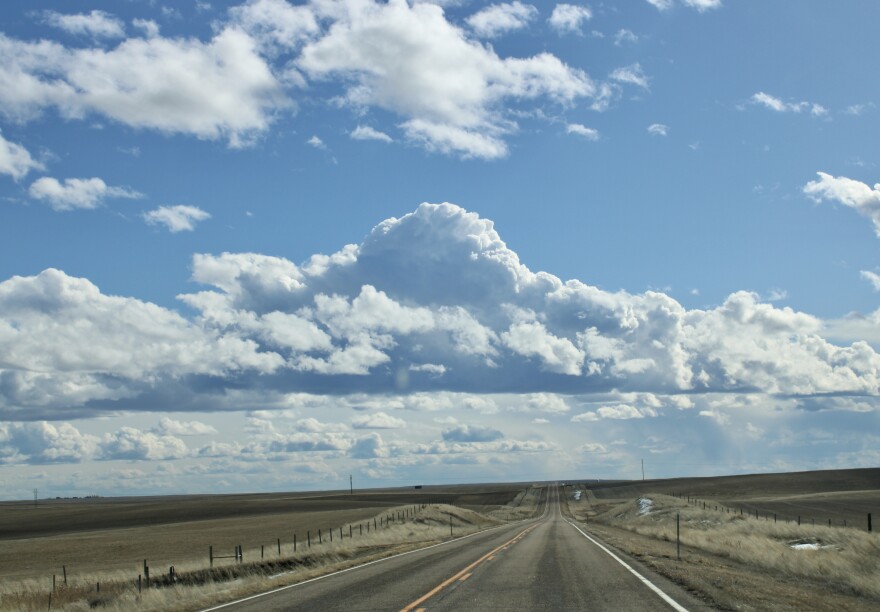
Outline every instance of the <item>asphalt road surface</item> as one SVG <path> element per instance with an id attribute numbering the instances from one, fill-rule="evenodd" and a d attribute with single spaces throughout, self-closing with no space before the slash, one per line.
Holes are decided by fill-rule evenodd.
<path id="1" fill-rule="evenodd" d="M 535 520 L 517 523 L 430 548 L 393 558 L 212 609 L 243 611 L 390 610 L 418 611 L 423 610 L 568 610 L 611 611 L 704 610 L 708 607 L 665 579 L 649 572 L 631 559 L 615 551 L 616 558 L 566 520 L 560 510 L 558 488 L 549 491 L 543 515 Z"/>

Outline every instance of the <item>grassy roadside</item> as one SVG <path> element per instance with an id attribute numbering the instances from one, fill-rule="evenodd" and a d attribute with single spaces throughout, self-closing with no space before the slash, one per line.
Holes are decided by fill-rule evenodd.
<path id="1" fill-rule="evenodd" d="M 0 586 L 0 610 L 44 610 L 48 609 L 87 610 L 96 607 L 109 610 L 194 610 L 232 599 L 299 582 L 324 574 L 450 539 L 450 522 L 454 538 L 534 515 L 543 497 L 540 489 L 530 488 L 525 490 L 507 505 L 484 513 L 448 505 L 429 505 L 410 512 L 412 506 L 385 509 L 377 518 L 377 526 L 383 517 L 405 515 L 405 519 L 384 523 L 379 529 L 360 527 L 366 522 L 342 527 L 342 539 L 337 528 L 332 543 L 325 530 L 320 545 L 314 532 L 310 548 L 301 540 L 296 552 L 278 556 L 275 549 L 261 559 L 266 551 L 258 547 L 245 548 L 241 564 L 231 559 L 216 560 L 213 569 L 206 567 L 206 561 L 190 561 L 175 565 L 175 581 L 170 580 L 167 567 L 151 569 L 153 588 L 138 591 L 137 573 L 118 571 L 79 575 L 65 587 L 59 583 L 53 593 L 50 581 L 27 579 L 3 582 Z"/>
<path id="2" fill-rule="evenodd" d="M 605 541 L 638 558 L 655 570 L 699 595 L 720 609 L 876 610 L 880 604 L 880 536 L 853 529 L 779 523 L 715 511 L 713 502 L 706 511 L 675 497 L 651 494 L 638 499 L 601 501 L 587 494 L 581 502 L 567 501 L 572 516 Z M 676 559 L 676 515 L 680 515 L 682 552 L 681 561 Z"/>

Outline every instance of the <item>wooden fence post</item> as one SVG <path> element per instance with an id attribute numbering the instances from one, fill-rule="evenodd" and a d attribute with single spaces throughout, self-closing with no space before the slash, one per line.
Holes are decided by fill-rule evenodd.
<path id="1" fill-rule="evenodd" d="M 147 560 L 145 558 L 143 564 L 144 570 L 144 574 L 146 586 L 149 590 L 150 586 L 150 583 L 149 568 L 147 564 Z"/>
<path id="2" fill-rule="evenodd" d="M 867 521 L 868 533 L 872 532 L 872 518 L 871 513 L 867 513 Z"/>
<path id="3" fill-rule="evenodd" d="M 677 554 L 677 558 L 680 562 L 680 514 L 676 513 L 676 534 Z"/>
<path id="4" fill-rule="evenodd" d="M 210 568 L 213 568 L 213 547 L 211 544 L 209 547 L 209 564 Z"/>
<path id="5" fill-rule="evenodd" d="M 264 559 L 264 545 L 261 545 L 261 560 Z"/>
<path id="6" fill-rule="evenodd" d="M 67 580 L 66 565 L 64 565 L 62 566 L 63 574 L 63 581 L 65 586 L 67 586 Z"/>
<path id="7" fill-rule="evenodd" d="M 278 538 L 277 541 L 277 548 L 278 554 L 280 557 L 281 553 L 281 549 L 280 538 Z"/>
<path id="8" fill-rule="evenodd" d="M 294 534 L 294 551 L 296 554 L 297 550 L 297 538 L 295 532 Z"/>

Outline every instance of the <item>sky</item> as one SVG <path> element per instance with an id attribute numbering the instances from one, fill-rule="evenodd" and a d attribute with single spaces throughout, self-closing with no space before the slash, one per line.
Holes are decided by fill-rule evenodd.
<path id="1" fill-rule="evenodd" d="M 880 106 L 880 62 L 875 43 L 880 4 L 870 1 L 633 0 L 623 3 L 325 0 L 34 2 L 0 4 L 0 499 L 47 497 L 339 489 L 415 485 L 432 483 L 618 478 L 648 478 L 878 466 L 880 462 Z"/>

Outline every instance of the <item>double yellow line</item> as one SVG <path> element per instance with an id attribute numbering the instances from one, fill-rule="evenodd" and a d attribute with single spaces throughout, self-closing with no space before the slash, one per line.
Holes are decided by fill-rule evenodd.
<path id="1" fill-rule="evenodd" d="M 520 532 L 510 540 L 502 544 L 468 566 L 449 578 L 445 580 L 427 593 L 402 609 L 402 612 L 409 612 L 441 591 L 457 580 L 464 580 L 468 578 L 476 567 L 482 563 L 492 558 L 497 553 L 511 546 L 520 540 L 529 532 L 539 525 L 535 524 Z"/>

